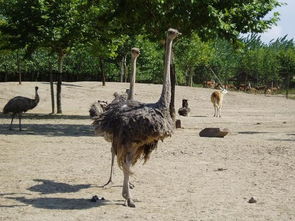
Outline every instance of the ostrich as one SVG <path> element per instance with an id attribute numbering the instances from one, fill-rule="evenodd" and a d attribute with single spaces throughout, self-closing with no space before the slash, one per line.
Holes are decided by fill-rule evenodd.
<path id="1" fill-rule="evenodd" d="M 98 100 L 98 101 L 92 104 L 89 110 L 90 119 L 91 118 L 92 118 L 96 117 L 103 112 L 104 112 L 108 104 L 106 101 L 102 101 Z"/>
<path id="2" fill-rule="evenodd" d="M 14 117 L 18 114 L 19 120 L 19 128 L 20 132 L 22 130 L 21 125 L 21 121 L 22 113 L 27 111 L 36 107 L 39 102 L 38 88 L 36 85 L 35 90 L 35 97 L 36 98 L 32 99 L 25 97 L 19 96 L 15 97 L 8 101 L 8 103 L 4 106 L 3 111 L 4 114 L 12 113 L 12 117 L 11 122 L 9 129 L 10 130 L 12 130 L 12 125 Z"/>
<path id="3" fill-rule="evenodd" d="M 127 206 L 131 207 L 135 207 L 134 201 L 132 199 L 129 188 L 129 177 L 132 173 L 130 170 L 131 165 L 133 165 L 140 159 L 144 159 L 144 163 L 148 160 L 151 153 L 157 146 L 159 140 L 162 140 L 172 135 L 174 128 L 174 123 L 170 115 L 169 106 L 171 98 L 170 65 L 173 40 L 180 34 L 177 30 L 170 28 L 167 33 L 165 57 L 164 79 L 161 96 L 156 103 L 143 103 L 132 100 L 127 101 L 124 105 L 114 108 L 111 107 L 92 122 L 98 135 L 102 133 L 107 137 L 111 138 L 112 144 L 112 149 L 117 156 L 117 162 L 119 166 L 123 171 L 124 176 L 122 194 L 123 198 L 125 198 Z"/>
<path id="4" fill-rule="evenodd" d="M 131 62 L 132 68 L 130 82 L 130 88 L 128 89 L 126 89 L 127 99 L 126 101 L 126 97 L 123 95 L 119 95 L 116 91 L 114 94 L 115 99 L 113 100 L 111 104 L 106 107 L 106 109 L 114 108 L 118 108 L 124 105 L 126 105 L 127 100 L 129 101 L 133 100 L 134 96 L 134 90 L 136 75 L 136 64 L 137 58 L 140 54 L 140 50 L 137 48 L 132 48 L 131 51 Z M 112 155 L 111 162 L 111 168 L 110 175 L 109 179 L 106 184 L 103 185 L 104 188 L 108 186 L 109 184 L 111 187 L 112 182 L 113 168 L 115 156 L 116 155 L 114 149 L 112 145 L 111 150 Z M 134 188 L 134 186 L 130 181 L 129 184 L 130 188 Z M 110 142 L 113 140 L 107 138 L 106 140 Z"/>

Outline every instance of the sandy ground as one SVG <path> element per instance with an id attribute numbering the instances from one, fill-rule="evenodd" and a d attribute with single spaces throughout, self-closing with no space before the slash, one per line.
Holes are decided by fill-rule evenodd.
<path id="1" fill-rule="evenodd" d="M 108 179 L 110 168 L 110 145 L 101 137 L 94 137 L 88 113 L 89 104 L 98 99 L 111 101 L 113 91 L 123 92 L 129 85 L 125 83 L 107 83 L 107 87 L 102 87 L 100 82 L 82 82 L 64 83 L 62 91 L 63 115 L 48 115 L 51 110 L 48 82 L 24 82 L 21 86 L 12 81 L 11 83 L 0 83 L 0 110 L 10 98 L 19 95 L 33 97 L 35 85 L 38 85 L 41 99 L 39 105 L 24 116 L 22 133 L 18 131 L 17 120 L 13 131 L 7 130 L 11 119 L 7 116 L 0 115 L 0 220 L 152 220 L 295 220 L 295 101 L 278 96 L 255 95 L 236 92 L 231 92 L 224 97 L 223 118 L 213 118 L 213 108 L 209 100 L 212 89 L 176 87 L 176 110 L 180 107 L 182 98 L 187 98 L 192 111 L 189 117 L 176 117 L 182 121 L 182 129 L 176 130 L 173 136 L 161 143 L 146 165 L 139 163 L 132 169 L 136 174 L 130 178 L 135 185 L 132 193 L 136 203 L 136 209 L 123 206 L 124 202 L 121 196 L 122 180 L 122 172 L 115 166 L 114 186 L 109 189 L 100 188 Z M 144 84 L 136 84 L 136 99 L 146 102 L 154 102 L 158 99 L 162 85 Z M 227 128 L 232 132 L 224 138 L 207 138 L 199 137 L 200 130 L 206 127 L 214 127 Z M 106 200 L 94 203 L 89 199 L 95 194 Z M 252 196 L 256 199 L 256 203 L 247 203 Z"/>

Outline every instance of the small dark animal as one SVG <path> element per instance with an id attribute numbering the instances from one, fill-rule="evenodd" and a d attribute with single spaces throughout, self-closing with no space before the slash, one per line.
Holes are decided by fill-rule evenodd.
<path id="1" fill-rule="evenodd" d="M 14 117 L 17 115 L 18 115 L 19 119 L 19 128 L 20 132 L 22 130 L 21 125 L 21 121 L 22 113 L 27 111 L 36 107 L 39 102 L 38 87 L 35 87 L 35 99 L 31 99 L 26 97 L 19 96 L 15 97 L 8 101 L 8 103 L 4 106 L 3 111 L 4 114 L 12 113 L 12 117 L 11 122 L 9 129 L 10 130 L 12 129 L 12 125 Z"/>
<path id="2" fill-rule="evenodd" d="M 187 99 L 183 99 L 182 101 L 182 105 L 181 109 L 180 107 L 178 111 L 179 115 L 184 116 L 188 116 L 189 112 L 190 112 L 190 108 L 188 106 L 188 101 Z"/>

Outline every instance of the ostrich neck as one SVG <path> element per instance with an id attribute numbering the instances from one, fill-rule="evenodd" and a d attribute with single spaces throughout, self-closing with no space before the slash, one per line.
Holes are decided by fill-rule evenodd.
<path id="1" fill-rule="evenodd" d="M 160 97 L 158 103 L 164 107 L 168 108 L 170 104 L 171 94 L 171 89 L 170 70 L 171 56 L 172 48 L 172 40 L 170 39 L 168 39 L 166 43 L 165 58 L 165 59 L 164 78 L 161 97 Z"/>
<path id="2" fill-rule="evenodd" d="M 39 96 L 37 91 L 35 91 L 35 100 L 34 98 L 35 103 L 38 103 L 39 101 Z"/>
<path id="3" fill-rule="evenodd" d="M 132 69 L 130 83 L 130 88 L 128 96 L 128 100 L 133 100 L 134 98 L 134 90 L 136 75 L 136 63 L 137 57 L 132 57 L 131 64 L 132 62 Z"/>

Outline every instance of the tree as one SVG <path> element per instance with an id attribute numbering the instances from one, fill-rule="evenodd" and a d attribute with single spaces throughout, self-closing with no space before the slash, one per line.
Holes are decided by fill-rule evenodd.
<path id="1" fill-rule="evenodd" d="M 212 43 L 208 42 L 202 42 L 200 38 L 195 34 L 191 34 L 193 36 L 182 39 L 182 41 L 177 44 L 176 48 L 176 52 L 178 55 L 177 63 L 179 68 L 184 74 L 186 82 L 186 84 L 192 87 L 193 85 L 193 80 L 194 74 L 197 68 L 208 66 L 212 59 L 215 52 Z"/>
<path id="2" fill-rule="evenodd" d="M 16 51 L 17 59 L 17 71 L 19 75 L 19 84 L 21 84 L 20 60 L 23 60 L 32 50 L 38 41 L 38 36 L 40 36 L 41 32 L 39 28 L 42 21 L 40 11 L 38 10 L 39 6 L 38 1 L 32 1 L 26 2 L 14 0 L 12 1 L 6 0 L 0 1 L 0 31 L 2 34 L 2 43 L 0 46 L 0 50 L 3 49 L 9 50 Z M 20 52 L 23 48 L 26 52 L 22 58 L 20 58 Z"/>

